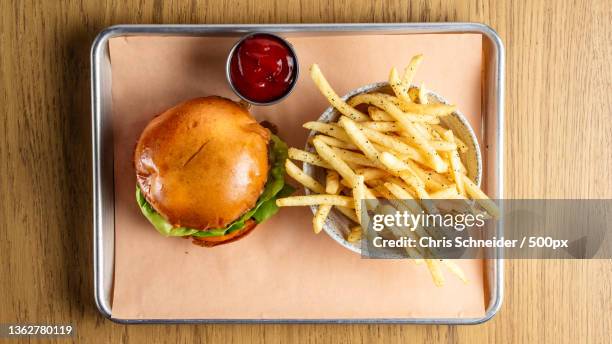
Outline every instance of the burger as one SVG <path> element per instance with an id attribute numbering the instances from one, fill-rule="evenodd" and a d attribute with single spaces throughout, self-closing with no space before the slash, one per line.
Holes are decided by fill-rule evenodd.
<path id="1" fill-rule="evenodd" d="M 278 211 L 275 201 L 292 193 L 294 189 L 284 182 L 284 163 L 287 157 L 287 145 L 267 128 L 258 123 L 241 104 L 220 97 L 213 96 L 189 100 L 169 109 L 153 119 L 142 132 L 134 151 L 134 165 L 136 173 L 136 199 L 141 212 L 160 233 L 166 236 L 191 238 L 196 245 L 211 247 L 236 241 L 251 233 L 258 224 L 268 219 Z"/>

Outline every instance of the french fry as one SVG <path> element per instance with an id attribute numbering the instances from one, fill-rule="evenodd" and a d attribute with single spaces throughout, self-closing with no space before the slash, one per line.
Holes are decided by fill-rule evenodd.
<path id="1" fill-rule="evenodd" d="M 312 220 L 313 224 L 313 229 L 316 234 L 320 233 L 327 218 L 332 208 L 332 205 L 320 205 L 317 210 Z M 326 180 L 325 191 L 327 194 L 331 194 L 335 195 L 339 193 L 340 189 L 339 176 L 337 172 L 332 170 L 328 170 L 326 176 Z"/>
<path id="2" fill-rule="evenodd" d="M 458 277 L 462 282 L 467 283 L 469 282 L 463 271 L 456 263 L 451 260 L 445 259 L 443 259 L 442 262 L 449 270 L 450 271 Z"/>
<path id="3" fill-rule="evenodd" d="M 470 180 L 467 176 L 460 174 L 463 180 L 467 194 L 479 204 L 495 219 L 499 218 L 500 213 L 499 209 L 495 203 Z"/>
<path id="4" fill-rule="evenodd" d="M 354 186 L 352 192 L 353 190 L 354 207 L 357 219 L 359 224 L 361 225 L 363 220 L 363 210 L 362 203 L 365 198 L 365 193 L 366 195 L 365 189 L 366 187 L 364 183 L 364 177 L 361 175 L 357 175 L 356 182 Z"/>
<path id="5" fill-rule="evenodd" d="M 384 181 L 380 179 L 374 179 L 365 182 L 367 187 L 372 188 L 376 188 L 376 187 L 381 185 L 384 184 Z M 384 196 L 375 193 L 374 194 L 378 199 L 378 197 L 382 197 Z"/>
<path id="6" fill-rule="evenodd" d="M 410 113 L 425 115 L 441 116 L 445 116 L 450 114 L 456 110 L 456 108 L 454 105 L 450 105 L 439 103 L 419 104 L 400 101 L 398 106 L 402 111 Z M 433 123 L 436 121 L 431 121 L 428 123 Z"/>
<path id="7" fill-rule="evenodd" d="M 412 195 L 403 187 L 393 182 L 386 182 L 384 185 L 385 188 L 388 189 L 395 198 L 400 200 L 407 199 L 413 199 Z"/>
<path id="8" fill-rule="evenodd" d="M 378 192 L 377 186 L 375 185 L 368 185 L 366 182 L 366 184 L 370 189 L 370 190 L 374 196 L 378 199 L 379 198 L 384 198 L 384 196 Z"/>
<path id="9" fill-rule="evenodd" d="M 457 145 L 454 143 L 443 141 L 432 141 L 434 140 L 428 142 L 436 151 L 444 151 L 448 152 L 449 151 L 453 151 L 457 149 Z"/>
<path id="10" fill-rule="evenodd" d="M 333 206 L 329 205 L 319 205 L 315 214 L 313 218 L 312 217 L 313 229 L 314 233 L 317 234 L 321 232 L 323 228 L 325 221 L 327 218 Z"/>
<path id="11" fill-rule="evenodd" d="M 456 145 L 457 145 L 460 152 L 464 153 L 468 150 L 468 146 L 460 139 L 456 136 L 454 136 L 454 141 Z M 444 133 L 448 130 L 440 125 L 436 124 L 430 124 L 431 128 L 434 130 L 443 138 Z"/>
<path id="12" fill-rule="evenodd" d="M 317 64 L 313 64 L 310 69 L 310 74 L 312 79 L 317 86 L 319 90 L 327 99 L 331 105 L 335 107 L 338 111 L 344 115 L 357 121 L 365 121 L 370 118 L 356 109 L 350 106 L 339 97 L 337 93 L 333 90 L 325 78 Z"/>
<path id="13" fill-rule="evenodd" d="M 430 198 L 425 188 L 425 184 L 419 177 L 412 167 L 400 160 L 398 158 L 387 152 L 383 152 L 381 158 L 387 169 L 391 173 L 399 178 L 413 189 L 419 199 L 428 199 Z"/>
<path id="14" fill-rule="evenodd" d="M 435 123 L 439 123 L 439 119 L 435 115 L 427 114 L 423 111 L 417 112 L 404 112 L 397 104 L 392 101 L 393 97 L 380 93 L 369 93 L 365 94 L 360 94 L 353 97 L 348 101 L 351 106 L 356 106 L 360 104 L 367 104 L 379 107 L 387 113 L 397 120 L 398 116 L 408 120 L 418 122 Z M 409 103 L 418 106 L 426 106 L 424 105 Z"/>
<path id="15" fill-rule="evenodd" d="M 418 197 L 415 191 L 409 186 L 400 178 L 395 176 L 393 176 L 386 181 L 389 182 L 390 182 L 395 184 L 401 187 L 405 190 L 407 190 L 414 199 L 418 198 Z"/>
<path id="16" fill-rule="evenodd" d="M 379 143 L 373 143 L 373 145 L 377 150 L 382 152 L 387 151 L 393 154 L 401 160 L 404 161 L 408 161 L 413 160 L 423 165 L 427 165 L 428 163 L 424 158 L 422 153 L 412 146 L 408 146 L 407 150 L 403 153 L 394 150 L 387 146 L 378 144 Z"/>
<path id="17" fill-rule="evenodd" d="M 427 132 L 427 129 L 423 127 L 419 127 L 418 125 L 414 125 L 413 128 L 423 139 L 431 148 L 437 152 L 447 152 L 452 151 L 457 149 L 457 144 L 449 142 L 440 140 L 434 140 L 431 133 Z M 415 137 L 410 135 L 405 132 L 402 132 L 398 140 L 404 142 L 404 143 L 414 147 L 419 147 L 420 143 L 415 140 Z"/>
<path id="18" fill-rule="evenodd" d="M 405 201 L 404 206 L 408 208 L 409 211 L 414 214 L 420 214 L 423 210 L 416 202 L 410 193 L 403 187 L 397 184 L 398 183 L 389 182 L 384 184 L 384 186 L 391 194 L 395 199 Z"/>
<path id="19" fill-rule="evenodd" d="M 281 198 L 277 199 L 276 203 L 278 207 L 295 206 L 327 205 L 333 205 L 354 208 L 354 199 L 351 197 L 338 195 L 320 194 L 318 195 L 296 196 L 290 196 L 285 198 Z"/>
<path id="20" fill-rule="evenodd" d="M 428 100 L 427 93 L 424 87 L 424 86 L 423 82 L 419 88 L 418 97 L 418 99 L 420 104 L 428 104 Z"/>
<path id="21" fill-rule="evenodd" d="M 419 90 L 417 87 L 413 87 L 411 86 L 408 93 L 409 93 L 409 96 L 412 102 L 418 102 L 419 100 L 418 96 Z"/>
<path id="22" fill-rule="evenodd" d="M 305 151 L 291 147 L 288 151 L 288 157 L 291 159 L 308 163 L 317 166 L 329 169 L 331 166 L 317 155 L 316 154 Z"/>
<path id="23" fill-rule="evenodd" d="M 386 113 L 386 112 L 379 108 L 374 106 L 368 106 L 368 113 L 373 120 L 376 121 L 394 121 L 395 119 Z"/>
<path id="24" fill-rule="evenodd" d="M 362 131 L 362 128 L 358 124 L 347 117 L 340 117 L 339 124 L 343 127 L 353 143 L 362 151 L 367 158 L 371 160 L 375 167 L 380 165 L 379 158 L 379 152 L 373 146 Z"/>
<path id="25" fill-rule="evenodd" d="M 427 123 L 423 123 L 413 122 L 413 124 L 414 128 L 420 132 L 422 136 L 428 140 L 433 140 L 433 137 L 430 131 L 429 132 L 425 126 L 426 125 L 430 125 Z"/>
<path id="26" fill-rule="evenodd" d="M 388 82 L 393 90 L 397 97 L 405 101 L 410 102 L 411 100 L 409 94 L 409 83 L 408 87 L 402 83 L 397 70 L 396 67 L 392 68 L 390 73 Z"/>
<path id="27" fill-rule="evenodd" d="M 303 123 L 303 127 L 310 130 L 316 131 L 346 142 L 350 142 L 349 138 L 341 127 L 336 124 L 326 123 L 314 121 Z"/>
<path id="28" fill-rule="evenodd" d="M 357 150 L 358 148 L 353 144 L 349 142 L 343 141 L 333 137 L 324 135 L 318 135 L 315 137 L 317 137 L 322 141 L 329 145 L 329 146 L 351 150 Z"/>
<path id="29" fill-rule="evenodd" d="M 439 173 L 443 173 L 447 171 L 448 167 L 446 163 L 444 162 L 436 151 L 429 143 L 426 139 L 422 137 L 418 131 L 414 129 L 411 122 L 399 116 L 395 119 L 403 126 L 406 131 L 407 136 L 416 144 L 419 150 L 423 153 L 425 157 L 430 163 L 432 168 Z M 397 115 L 393 114 L 391 115 L 395 117 Z"/>
<path id="30" fill-rule="evenodd" d="M 339 206 L 335 206 L 335 210 L 336 209 L 341 213 L 354 222 L 357 223 L 359 222 L 356 215 L 354 210 L 350 208 L 346 207 Z"/>
<path id="31" fill-rule="evenodd" d="M 449 174 L 456 183 L 456 188 L 461 195 L 465 195 L 465 190 L 463 180 L 460 175 L 461 173 L 461 161 L 457 149 L 446 153 L 450 164 L 450 172 Z M 452 131 L 449 130 L 443 133 L 443 138 L 447 140 L 450 143 L 454 143 L 454 136 Z"/>
<path id="32" fill-rule="evenodd" d="M 388 152 L 383 152 L 380 156 L 380 160 L 384 166 L 387 171 L 391 174 L 399 177 L 401 173 L 405 171 L 408 171 L 413 174 L 416 174 L 409 165 L 396 157 L 392 154 Z"/>
<path id="33" fill-rule="evenodd" d="M 407 161 L 408 164 L 413 170 L 419 178 L 425 182 L 425 187 L 431 190 L 437 191 L 446 187 L 452 183 L 448 179 L 441 174 L 431 170 L 426 170 L 413 161 Z"/>
<path id="34" fill-rule="evenodd" d="M 351 184 L 351 186 L 355 184 L 357 177 L 355 173 L 338 155 L 335 150 L 316 137 L 313 141 L 313 145 L 321 157 L 323 159 L 335 170 L 345 179 Z"/>
<path id="35" fill-rule="evenodd" d="M 361 240 L 362 236 L 362 230 L 361 226 L 353 226 L 347 237 L 347 241 L 353 243 L 358 242 Z"/>
<path id="36" fill-rule="evenodd" d="M 379 132 L 397 132 L 401 130 L 400 126 L 395 122 L 389 121 L 367 121 L 365 122 L 360 122 L 361 125 L 366 128 L 372 129 Z"/>
<path id="37" fill-rule="evenodd" d="M 353 185 L 353 184 L 346 179 L 342 178 L 340 182 L 342 186 L 346 187 L 347 188 L 352 189 Z"/>
<path id="38" fill-rule="evenodd" d="M 457 190 L 456 184 L 453 184 L 453 185 L 435 192 L 431 193 L 430 196 L 433 199 L 455 199 L 459 198 L 460 195 Z"/>
<path id="39" fill-rule="evenodd" d="M 401 80 L 403 89 L 409 89 L 413 80 L 416 71 L 423 59 L 423 54 L 419 54 L 412 57 L 407 67 L 405 68 L 403 76 Z M 407 101 L 410 101 L 410 98 L 408 98 Z"/>
<path id="40" fill-rule="evenodd" d="M 346 164 L 354 171 L 359 168 L 362 166 L 353 162 L 349 161 L 345 161 Z M 336 148 L 332 148 L 337 152 L 335 153 L 339 153 Z M 340 154 L 342 154 L 341 152 Z"/>
<path id="41" fill-rule="evenodd" d="M 356 172 L 356 173 L 364 176 L 364 180 L 367 182 L 373 180 L 383 178 L 390 176 L 389 173 L 384 170 L 377 168 L 360 168 L 354 171 Z"/>
<path id="42" fill-rule="evenodd" d="M 369 204 L 368 200 L 376 200 L 377 198 L 373 192 L 368 188 L 366 187 L 365 191 L 366 195 L 365 194 L 366 200 L 366 204 Z M 340 184 L 347 188 L 352 189 L 354 185 L 349 182 L 349 181 L 345 179 L 341 179 L 341 180 Z M 378 180 L 373 180 L 368 182 L 370 183 L 374 181 L 375 182 Z M 377 186 L 377 183 L 374 183 L 373 186 Z"/>
<path id="43" fill-rule="evenodd" d="M 334 149 L 338 156 L 348 163 L 352 163 L 363 166 L 375 167 L 380 166 L 375 162 L 374 162 L 364 155 L 360 153 L 355 152 L 338 148 Z"/>
<path id="44" fill-rule="evenodd" d="M 399 177 L 414 190 L 417 196 L 421 203 L 421 205 L 429 214 L 439 213 L 438 209 L 432 201 L 430 196 L 423 186 L 423 182 L 417 177 L 411 173 L 403 172 Z"/>
<path id="45" fill-rule="evenodd" d="M 464 165 L 461 160 L 459 161 L 460 169 L 461 174 L 467 175 L 467 170 L 465 166 Z"/>
<path id="46" fill-rule="evenodd" d="M 413 102 L 407 102 L 388 94 L 375 92 L 370 94 L 386 99 L 392 103 L 396 106 L 402 111 L 416 115 L 425 115 L 429 116 L 438 117 L 445 116 L 455 111 L 456 107 L 453 105 L 451 105 L 440 103 L 418 104 Z M 356 105 L 349 101 L 349 104 Z"/>
<path id="47" fill-rule="evenodd" d="M 374 186 L 374 191 L 375 191 L 382 197 L 388 200 L 394 200 L 397 198 L 383 185 L 387 183 L 385 183 L 383 182 L 382 184 L 375 187 Z"/>
<path id="48" fill-rule="evenodd" d="M 325 192 L 329 194 L 337 194 L 339 193 L 341 188 L 340 185 L 340 178 L 339 174 L 335 171 L 331 170 L 328 170 L 326 174 L 326 181 Z"/>
<path id="49" fill-rule="evenodd" d="M 369 139 L 374 143 L 384 146 L 392 150 L 401 154 L 405 155 L 411 159 L 423 161 L 421 154 L 418 150 L 403 142 L 398 137 L 384 134 L 372 129 L 368 128 L 362 128 L 365 135 Z M 383 149 L 383 151 L 390 150 L 388 149 Z"/>
<path id="50" fill-rule="evenodd" d="M 432 128 L 432 126 L 435 124 L 424 123 L 426 124 L 420 124 L 419 122 L 419 124 L 427 134 L 427 138 L 430 140 L 443 140 L 442 138 L 437 131 Z"/>
<path id="51" fill-rule="evenodd" d="M 450 213 L 455 212 L 460 213 L 477 215 L 480 214 L 474 207 L 472 204 L 468 203 L 466 197 L 457 193 L 457 196 L 454 198 L 448 198 L 441 200 L 436 200 L 435 203 L 437 208 L 443 213 Z M 483 209 L 482 214 L 483 219 L 488 219 L 490 218 Z"/>
<path id="52" fill-rule="evenodd" d="M 440 268 L 437 261 L 434 259 L 425 259 L 426 264 L 429 270 L 432 277 L 433 281 L 436 286 L 437 287 L 441 287 L 444 285 L 445 281 Z"/>
<path id="53" fill-rule="evenodd" d="M 285 162 L 285 167 L 287 174 L 304 186 L 316 193 L 322 194 L 325 193 L 325 188 L 317 181 L 308 175 L 304 173 L 301 169 L 288 159 Z"/>
<path id="54" fill-rule="evenodd" d="M 418 198 L 422 200 L 426 199 L 430 199 L 429 193 L 427 193 L 424 186 L 424 182 L 412 173 L 408 171 L 400 172 L 400 178 L 408 185 L 414 189 L 416 194 Z"/>

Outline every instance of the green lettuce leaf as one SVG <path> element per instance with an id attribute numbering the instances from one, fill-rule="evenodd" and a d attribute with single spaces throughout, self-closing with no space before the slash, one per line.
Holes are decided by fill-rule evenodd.
<path id="1" fill-rule="evenodd" d="M 278 212 L 275 199 L 288 196 L 296 190 L 289 185 L 285 185 L 284 176 L 285 172 L 284 163 L 288 156 L 288 148 L 285 142 L 273 134 L 271 138 L 272 143 L 270 151 L 270 162 L 271 166 L 267 182 L 262 193 L 259 198 L 254 207 L 228 226 L 224 228 L 202 231 L 195 229 L 180 227 L 173 227 L 165 218 L 155 211 L 153 207 L 147 202 L 138 186 L 136 189 L 136 198 L 142 213 L 157 230 L 164 236 L 192 236 L 201 237 L 222 236 L 243 228 L 247 220 L 252 218 L 258 223 L 263 222 Z"/>
<path id="2" fill-rule="evenodd" d="M 276 204 L 276 199 L 286 197 L 292 194 L 296 190 L 290 185 L 286 183 L 281 191 L 272 198 L 262 203 L 252 217 L 257 223 L 261 223 L 274 215 L 278 212 L 279 208 Z"/>
<path id="3" fill-rule="evenodd" d="M 173 227 L 170 223 L 157 212 L 154 209 L 146 200 L 143 195 L 139 187 L 137 185 L 136 192 L 136 199 L 142 213 L 157 230 L 160 233 L 165 236 L 186 236 L 191 235 L 199 231 L 198 230 L 180 227 L 178 228 Z"/>
<path id="4" fill-rule="evenodd" d="M 271 139 L 272 143 L 270 155 L 270 163 L 271 167 L 269 174 L 268 180 L 262 193 L 255 207 L 256 208 L 262 203 L 270 199 L 280 192 L 285 184 L 284 178 L 285 170 L 284 164 L 286 159 L 288 158 L 288 145 L 275 135 L 271 135 Z"/>

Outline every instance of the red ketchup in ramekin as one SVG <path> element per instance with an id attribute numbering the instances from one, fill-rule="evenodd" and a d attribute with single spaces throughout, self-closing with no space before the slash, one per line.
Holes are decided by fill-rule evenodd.
<path id="1" fill-rule="evenodd" d="M 274 103 L 288 95 L 295 85 L 297 80 L 298 66 L 295 54 L 290 44 L 281 38 L 272 34 L 259 33 L 246 36 L 234 46 L 229 56 L 227 69 L 229 82 L 235 92 L 246 101 L 258 105 L 266 105 Z"/>

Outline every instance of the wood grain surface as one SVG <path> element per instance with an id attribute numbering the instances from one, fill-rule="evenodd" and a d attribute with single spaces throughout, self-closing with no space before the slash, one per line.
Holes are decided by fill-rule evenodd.
<path id="1" fill-rule="evenodd" d="M 505 302 L 499 314 L 483 325 L 469 326 L 361 325 L 173 325 L 127 326 L 112 323 L 98 314 L 93 302 L 89 48 L 96 34 L 106 26 L 123 23 L 266 23 L 463 21 L 484 22 L 498 31 L 507 48 L 506 111 L 506 197 L 612 198 L 612 116 L 612 20 L 611 1 L 384 1 L 268 1 L 38 1 L 0 0 L 0 323 L 70 323 L 77 327 L 76 342 L 132 343 L 299 342 L 367 343 L 382 342 L 580 342 L 609 343 L 612 330 L 612 265 L 610 260 L 588 261 L 507 261 Z"/>

